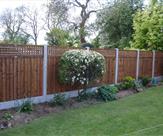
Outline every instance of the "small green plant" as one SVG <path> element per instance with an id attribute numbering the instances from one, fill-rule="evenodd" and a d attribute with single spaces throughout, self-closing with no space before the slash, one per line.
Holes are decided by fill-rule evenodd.
<path id="1" fill-rule="evenodd" d="M 151 78 L 147 77 L 141 77 L 139 78 L 142 84 L 142 85 L 146 87 L 151 81 Z"/>
<path id="2" fill-rule="evenodd" d="M 125 77 L 120 85 L 120 88 L 123 89 L 129 89 L 134 87 L 134 78 L 133 78 L 129 76 Z"/>
<path id="3" fill-rule="evenodd" d="M 97 89 L 97 95 L 98 99 L 105 101 L 111 101 L 116 99 L 116 93 L 118 92 L 118 88 L 114 86 L 106 85 L 102 86 L 101 87 Z"/>
<path id="4" fill-rule="evenodd" d="M 135 79 L 134 84 L 134 89 L 138 92 L 140 92 L 144 90 L 142 83 L 140 81 L 136 81 Z"/>
<path id="5" fill-rule="evenodd" d="M 3 113 L 5 114 L 1 117 L 4 119 L 8 121 L 9 121 L 13 119 L 13 115 L 11 113 L 5 112 L 7 113 Z"/>
<path id="6" fill-rule="evenodd" d="M 55 94 L 53 98 L 50 102 L 49 105 L 51 106 L 64 105 L 66 101 L 65 95 L 63 94 Z"/>
<path id="7" fill-rule="evenodd" d="M 117 83 L 119 84 L 115 84 L 115 86 L 119 91 L 123 89 L 121 83 Z"/>
<path id="8" fill-rule="evenodd" d="M 85 91 L 81 91 L 81 93 L 79 90 L 77 99 L 78 101 L 87 100 L 93 98 L 97 97 L 96 96 L 96 92 L 90 92 L 86 90 Z"/>
<path id="9" fill-rule="evenodd" d="M 33 109 L 32 106 L 33 108 L 32 103 L 30 100 L 26 100 L 26 102 L 25 100 L 21 106 L 20 105 L 19 112 L 26 112 L 30 113 Z"/>

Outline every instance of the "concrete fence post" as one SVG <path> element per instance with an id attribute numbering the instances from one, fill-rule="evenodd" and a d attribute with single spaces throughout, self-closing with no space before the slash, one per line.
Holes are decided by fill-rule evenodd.
<path id="1" fill-rule="evenodd" d="M 138 80 L 139 76 L 139 72 L 140 60 L 140 50 L 137 50 L 137 56 L 136 69 L 136 80 Z"/>
<path id="2" fill-rule="evenodd" d="M 152 78 L 156 77 L 155 76 L 155 65 L 156 53 L 157 52 L 153 51 L 153 55 L 152 64 Z"/>
<path id="3" fill-rule="evenodd" d="M 44 45 L 44 49 L 43 58 L 43 97 L 44 95 L 46 99 L 47 91 L 47 70 L 48 56 L 48 46 L 46 45 Z"/>
<path id="4" fill-rule="evenodd" d="M 115 61 L 115 84 L 119 83 L 118 82 L 118 75 L 119 61 L 119 49 L 117 48 L 115 49 L 116 53 L 114 54 L 116 54 L 115 58 L 116 56 Z"/>

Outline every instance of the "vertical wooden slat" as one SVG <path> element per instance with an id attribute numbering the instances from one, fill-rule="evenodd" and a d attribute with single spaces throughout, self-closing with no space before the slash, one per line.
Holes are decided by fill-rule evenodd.
<path id="1" fill-rule="evenodd" d="M 17 97 L 17 87 L 16 89 L 17 83 L 17 58 L 18 57 L 14 56 L 13 63 L 13 80 L 14 88 L 13 86 L 14 94 L 14 99 L 18 98 Z"/>
<path id="2" fill-rule="evenodd" d="M 0 60 L 0 102 L 3 101 L 3 71 L 2 66 L 3 64 L 1 63 L 3 63 L 1 58 Z"/>

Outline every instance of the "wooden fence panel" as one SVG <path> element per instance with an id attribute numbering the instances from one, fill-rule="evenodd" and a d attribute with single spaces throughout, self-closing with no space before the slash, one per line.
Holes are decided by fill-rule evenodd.
<path id="1" fill-rule="evenodd" d="M 48 68 L 47 72 L 48 70 L 47 77 L 47 93 L 49 94 L 58 92 L 62 92 L 67 90 L 67 86 L 63 85 L 60 85 L 60 84 L 58 80 L 58 63 L 59 59 L 64 52 L 68 50 L 67 48 L 63 49 L 61 49 L 53 47 L 49 47 L 48 50 Z"/>
<path id="2" fill-rule="evenodd" d="M 152 52 L 142 51 L 140 53 L 140 58 L 139 73 L 139 77 L 144 76 L 148 77 L 152 77 L 152 69 L 153 57 L 153 53 Z"/>
<path id="3" fill-rule="evenodd" d="M 156 52 L 155 66 L 155 76 L 159 76 L 163 75 L 163 53 L 161 52 Z"/>
<path id="4" fill-rule="evenodd" d="M 121 82 L 126 76 L 130 76 L 134 78 L 136 78 L 136 72 L 137 56 L 137 51 L 119 51 L 119 59 L 118 74 L 118 82 Z"/>
<path id="5" fill-rule="evenodd" d="M 101 49 L 96 49 L 95 51 L 99 52 L 100 53 L 105 57 L 106 65 L 106 71 L 103 78 L 101 82 L 102 83 L 109 84 L 107 83 L 112 84 L 113 84 L 115 80 L 115 50 Z"/>
<path id="6" fill-rule="evenodd" d="M 37 46 L 19 46 L 9 45 L 11 46 L 6 45 L 4 46 L 0 45 L 0 96 L 0 101 L 6 101 L 35 96 L 41 96 L 42 94 L 42 72 L 43 62 L 42 64 L 43 58 L 43 47 Z"/>

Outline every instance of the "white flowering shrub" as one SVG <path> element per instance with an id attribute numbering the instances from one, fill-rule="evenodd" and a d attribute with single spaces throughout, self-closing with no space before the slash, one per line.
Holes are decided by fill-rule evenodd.
<path id="1" fill-rule="evenodd" d="M 103 75 L 105 71 L 105 60 L 104 56 L 99 53 L 95 51 L 90 51 L 79 49 L 67 51 L 62 55 L 60 60 L 59 63 L 59 78 L 61 82 L 61 83 L 68 84 L 73 84 L 71 85 L 78 84 L 85 85 L 89 84 L 89 82 L 93 81 L 103 76 Z"/>

